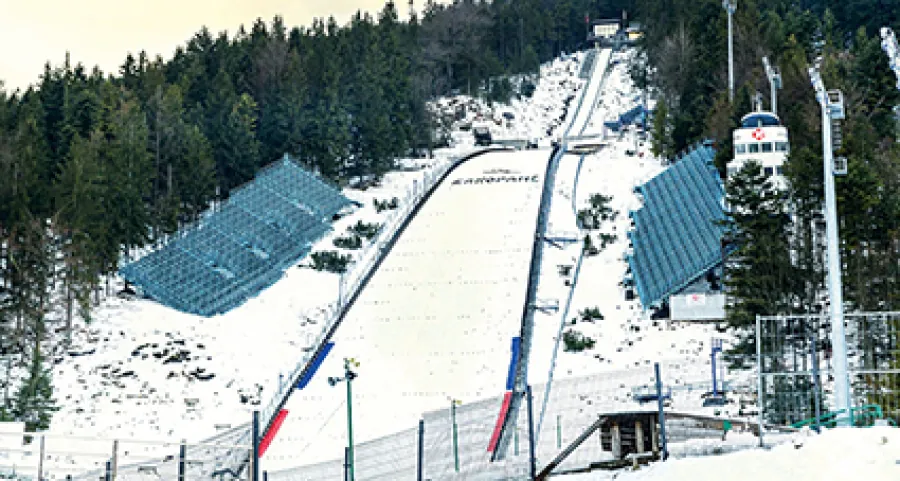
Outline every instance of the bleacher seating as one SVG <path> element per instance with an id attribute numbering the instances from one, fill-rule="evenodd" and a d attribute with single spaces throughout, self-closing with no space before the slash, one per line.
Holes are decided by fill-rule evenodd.
<path id="1" fill-rule="evenodd" d="M 255 180 L 233 191 L 229 199 L 216 211 L 204 216 L 200 222 L 182 231 L 161 248 L 120 269 L 121 276 L 140 288 L 145 295 L 178 310 L 205 316 L 220 314 L 238 306 L 278 280 L 285 269 L 309 254 L 314 243 L 330 230 L 330 223 L 334 215 L 352 203 L 335 188 L 304 169 L 295 161 L 287 156 L 260 171 Z"/>
<path id="2" fill-rule="evenodd" d="M 707 145 L 699 145 L 684 155 L 662 173 L 635 189 L 643 198 L 643 206 L 629 215 L 635 226 L 628 234 L 634 251 L 627 259 L 632 272 L 638 296 L 644 306 L 654 306 L 694 281 L 723 260 L 721 239 L 725 231 L 723 206 L 724 188 L 719 176 L 713 165 L 714 149 Z"/>

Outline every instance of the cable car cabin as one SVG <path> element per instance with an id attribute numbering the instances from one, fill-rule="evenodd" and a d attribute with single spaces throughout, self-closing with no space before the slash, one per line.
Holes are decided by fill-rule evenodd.
<path id="1" fill-rule="evenodd" d="M 788 186 L 783 169 L 789 150 L 788 130 L 781 123 L 777 115 L 771 112 L 757 111 L 744 116 L 741 121 L 741 127 L 733 131 L 734 158 L 727 164 L 727 174 L 729 178 L 739 171 L 747 162 L 756 161 L 762 166 L 764 172 L 776 187 L 784 189 Z"/>

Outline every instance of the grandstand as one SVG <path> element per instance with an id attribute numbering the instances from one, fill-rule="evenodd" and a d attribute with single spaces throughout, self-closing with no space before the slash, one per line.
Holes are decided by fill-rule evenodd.
<path id="1" fill-rule="evenodd" d="M 724 188 L 718 173 L 712 164 L 715 151 L 708 143 L 697 146 L 677 159 L 673 165 L 646 183 L 634 189 L 643 199 L 642 208 L 629 213 L 634 227 L 628 234 L 633 250 L 627 259 L 639 299 L 645 307 L 661 305 L 671 296 L 680 292 L 722 263 L 727 252 L 722 246 L 725 215 L 723 208 Z"/>
<path id="2" fill-rule="evenodd" d="M 332 217 L 351 204 L 339 191 L 299 165 L 295 160 L 286 155 L 282 159 L 269 165 L 258 174 L 255 180 L 233 191 L 227 201 L 216 210 L 205 215 L 200 222 L 182 231 L 159 249 L 121 268 L 120 273 L 125 280 L 139 287 L 144 295 L 176 310 L 208 317 L 226 312 L 238 306 L 278 280 L 285 269 L 307 255 L 314 243 L 329 231 Z"/>

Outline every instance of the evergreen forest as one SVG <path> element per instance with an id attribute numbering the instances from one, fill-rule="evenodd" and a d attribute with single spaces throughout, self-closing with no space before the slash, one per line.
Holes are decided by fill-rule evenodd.
<path id="1" fill-rule="evenodd" d="M 900 92 L 880 45 L 879 27 L 900 27 L 900 0 L 740 0 L 734 18 L 735 98 L 728 100 L 726 15 L 720 0 L 458 0 L 421 5 L 388 3 L 374 15 L 359 13 L 342 26 L 333 18 L 317 19 L 307 26 L 287 26 L 281 18 L 258 20 L 233 32 L 212 32 L 203 26 L 168 58 L 125 52 L 118 72 L 106 72 L 76 63 L 60 51 L 61 63 L 49 63 L 26 90 L 0 90 L 0 339 L 7 387 L 11 372 L 24 372 L 19 392 L 5 392 L 0 417 L 28 420 L 30 428 L 47 427 L 52 406 L 47 360 L 56 352 L 49 333 L 69 333 L 75 315 L 88 319 L 109 275 L 117 270 L 122 252 L 151 244 L 194 220 L 211 204 L 251 179 L 260 168 L 288 153 L 333 182 L 344 184 L 360 178 L 376 179 L 393 168 L 394 159 L 439 146 L 438 123 L 427 102 L 439 96 L 459 92 L 501 100 L 514 94 L 503 76 L 536 72 L 541 62 L 586 46 L 587 19 L 626 17 L 642 26 L 638 60 L 631 67 L 634 81 L 658 100 L 653 126 L 653 152 L 669 157 L 703 139 L 716 140 L 721 173 L 731 152 L 730 131 L 749 110 L 754 91 L 769 92 L 760 58 L 767 55 L 784 76 L 777 114 L 790 129 L 789 192 L 780 192 L 754 171 L 742 172 L 729 187 L 729 203 L 755 214 L 733 217 L 734 241 L 741 245 L 726 282 L 733 298 L 728 307 L 728 322 L 747 340 L 735 355 L 754 350 L 750 328 L 757 314 L 821 311 L 825 272 L 814 234 L 822 219 L 821 117 L 806 70 L 819 56 L 826 86 L 844 90 L 848 106 L 840 151 L 849 161 L 849 174 L 837 181 L 846 302 L 858 310 L 900 310 L 900 152 L 892 108 L 900 103 Z"/>
<path id="2" fill-rule="evenodd" d="M 29 428 L 46 427 L 49 417 L 26 416 L 38 404 L 49 410 L 50 384 L 42 360 L 66 343 L 51 346 L 49 332 L 69 333 L 75 314 L 89 320 L 92 305 L 100 300 L 105 278 L 117 270 L 123 252 L 151 244 L 197 218 L 209 205 L 252 178 L 258 169 L 288 153 L 333 182 L 344 184 L 355 179 L 376 179 L 393 168 L 394 159 L 434 148 L 443 142 L 426 101 L 455 91 L 502 100 L 514 93 L 503 75 L 536 72 L 541 62 L 585 46 L 587 16 L 618 16 L 631 2 L 618 0 L 601 4 L 588 0 L 520 0 L 505 2 L 465 1 L 400 5 L 389 1 L 374 15 L 359 12 L 344 26 L 332 18 L 314 20 L 310 26 L 287 26 L 280 17 L 216 34 L 203 26 L 168 58 L 151 58 L 144 52 L 124 53 L 118 72 L 104 72 L 72 61 L 61 51 L 62 64 L 48 63 L 31 88 L 9 92 L 0 85 L 0 200 L 0 352 L 8 360 L 2 380 L 9 386 L 11 373 L 24 372 L 22 393 L 5 392 L 0 417 L 29 418 Z"/>
<path id="3" fill-rule="evenodd" d="M 739 0 L 733 19 L 735 95 L 732 103 L 728 94 L 727 14 L 719 0 L 636 0 L 636 5 L 645 34 L 641 48 L 641 60 L 632 66 L 632 78 L 659 94 L 653 127 L 653 151 L 668 158 L 702 138 L 715 140 L 718 150 L 715 164 L 725 179 L 725 165 L 732 157 L 731 133 L 743 116 L 754 109 L 752 97 L 760 91 L 766 111 L 769 107 L 770 86 L 761 59 L 764 55 L 780 69 L 783 86 L 778 92 L 778 115 L 789 130 L 791 151 L 784 169 L 789 185 L 785 192 L 775 188 L 756 164 L 750 164 L 726 181 L 727 204 L 733 207 L 726 241 L 739 247 L 727 261 L 724 282 L 728 292 L 727 325 L 741 340 L 730 356 L 732 365 L 750 367 L 756 351 L 755 328 L 757 315 L 827 313 L 823 204 L 822 115 L 807 69 L 817 64 L 826 88 L 843 91 L 847 117 L 838 124 L 841 140 L 833 155 L 848 158 L 848 175 L 836 177 L 836 185 L 845 312 L 897 311 L 900 306 L 900 147 L 894 107 L 900 105 L 897 79 L 881 46 L 880 28 L 900 28 L 900 1 L 861 0 L 842 2 L 819 0 Z M 866 340 L 864 369 L 900 368 L 898 352 L 900 326 L 893 322 L 882 336 Z M 768 399 L 766 408 L 773 417 L 792 402 L 791 395 L 812 390 L 808 377 L 785 378 L 775 387 L 785 398 Z M 851 379 L 866 392 L 900 388 L 897 375 Z M 794 355 L 794 365 L 782 364 L 775 368 L 800 370 Z M 817 348 L 829 351 L 825 342 Z"/>

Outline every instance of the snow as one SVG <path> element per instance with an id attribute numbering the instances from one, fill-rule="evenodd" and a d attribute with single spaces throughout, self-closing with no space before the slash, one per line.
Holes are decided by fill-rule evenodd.
<path id="1" fill-rule="evenodd" d="M 640 139 L 636 128 L 630 128 L 620 136 L 605 135 L 607 144 L 598 153 L 581 158 L 575 155 L 566 155 L 560 165 L 550 219 L 550 231 L 577 232 L 574 209 L 588 208 L 590 196 L 598 193 L 611 197 L 610 206 L 617 214 L 615 221 L 607 223 L 601 230 L 616 235 L 616 240 L 595 256 L 585 257 L 567 318 L 561 321 L 597 341 L 593 349 L 578 353 L 561 352 L 554 371 L 554 380 L 641 369 L 647 377 L 652 377 L 652 362 L 667 362 L 678 367 L 676 372 L 662 373 L 674 385 L 710 380 L 709 339 L 718 335 L 710 325 L 673 324 L 651 320 L 650 313 L 644 311 L 637 300 L 625 301 L 625 288 L 620 284 L 628 267 L 624 259 L 628 246 L 626 233 L 631 226 L 627 211 L 639 209 L 640 203 L 633 189 L 664 170 L 662 159 L 653 158 L 647 142 Z M 616 53 L 585 135 L 603 133 L 602 120 L 617 115 L 635 106 L 637 94 L 627 74 L 627 54 Z M 559 299 L 562 307 L 569 293 L 572 275 L 560 276 L 558 265 L 575 266 L 581 247 L 580 242 L 561 249 L 546 247 L 539 298 Z M 546 382 L 550 368 L 550 358 L 559 330 L 562 312 L 540 313 L 536 314 L 534 343 L 528 378 L 533 383 Z M 583 309 L 598 307 L 604 318 L 596 321 L 571 323 Z M 681 406 L 694 409 L 699 402 L 699 395 L 692 401 L 686 400 Z M 595 235 L 593 244 L 600 245 Z"/>
<path id="2" fill-rule="evenodd" d="M 531 239 L 548 151 L 530 151 L 489 153 L 461 164 L 444 182 L 409 225 L 336 332 L 334 348 L 310 386 L 293 394 L 286 407 L 290 414 L 269 452 L 276 457 L 280 451 L 294 452 L 296 463 L 307 463 L 341 454 L 346 441 L 346 425 L 342 416 L 323 424 L 346 397 L 344 388 L 334 389 L 325 382 L 325 377 L 343 374 L 343 357 L 359 361 L 358 378 L 353 381 L 354 437 L 362 442 L 395 432 L 397 427 L 414 426 L 423 412 L 446 406 L 451 396 L 464 401 L 483 399 L 504 388 L 511 338 L 518 334 L 530 256 Z M 314 444 L 297 453 L 292 433 L 317 433 Z M 463 183 L 481 177 L 528 179 L 521 182 Z M 269 470 L 281 467 L 264 459 Z"/>
<path id="3" fill-rule="evenodd" d="M 558 451 L 554 432 L 558 419 L 564 442 L 572 440 L 600 411 L 643 410 L 631 397 L 632 389 L 652 382 L 654 361 L 661 364 L 665 383 L 675 388 L 672 409 L 715 415 L 742 415 L 736 404 L 714 409 L 700 406 L 710 378 L 709 339 L 718 335 L 710 325 L 676 324 L 652 320 L 636 301 L 626 301 L 621 281 L 626 270 L 628 211 L 640 207 L 632 188 L 664 170 L 661 159 L 654 159 L 644 138 L 634 126 L 616 134 L 606 132 L 602 122 L 634 107 L 641 98 L 628 78 L 627 63 L 633 52 L 613 53 L 602 88 L 587 90 L 582 111 L 573 111 L 586 82 L 578 78 L 583 52 L 544 65 L 533 97 L 498 106 L 462 95 L 437 101 L 431 106 L 450 120 L 452 147 L 435 151 L 435 159 L 403 160 L 403 170 L 388 174 L 380 185 L 364 190 L 345 189 L 345 195 L 363 205 L 334 225 L 334 232 L 316 245 L 314 250 L 336 250 L 331 241 L 357 221 L 385 224 L 385 232 L 361 251 L 350 251 L 358 267 L 343 277 L 298 266 L 287 270 L 283 279 L 244 305 L 224 315 L 208 318 L 183 314 L 148 300 L 109 298 L 95 311 L 91 324 L 81 324 L 68 354 L 58 356 L 53 368 L 59 406 L 50 430 L 55 434 L 118 439 L 159 440 L 155 452 L 172 440 L 198 441 L 250 420 L 250 410 L 266 408 L 294 369 L 307 358 L 332 316 L 340 293 L 356 283 L 410 207 L 413 192 L 456 158 L 473 150 L 473 135 L 463 128 L 472 121 L 490 121 L 495 138 L 536 138 L 543 147 L 563 135 L 570 124 L 581 126 L 569 135 L 597 136 L 604 145 L 595 155 L 565 155 L 559 167 L 549 221 L 551 232 L 583 238 L 575 222 L 575 211 L 587 207 L 591 194 L 606 194 L 618 216 L 602 228 L 618 238 L 598 255 L 585 257 L 578 280 L 560 274 L 559 266 L 577 264 L 581 242 L 556 247 L 545 245 L 538 299 L 559 300 L 560 311 L 537 312 L 528 378 L 534 389 L 535 414 L 543 413 L 537 458 L 547 461 Z M 269 471 L 341 457 L 346 440 L 345 385 L 329 388 L 326 377 L 343 375 L 343 357 L 360 361 L 354 388 L 355 441 L 414 453 L 416 421 L 426 418 L 426 457 L 444 464 L 428 475 L 448 479 L 481 479 L 493 472 L 482 461 L 504 387 L 511 337 L 518 335 L 537 206 L 549 149 L 484 155 L 460 166 L 414 218 L 337 332 L 336 345 L 309 387 L 291 395 L 288 418 L 262 462 Z M 845 452 L 863 460 L 880 453 L 870 467 L 900 459 L 895 429 L 886 445 L 862 436 L 887 430 L 874 429 L 806 437 L 802 449 L 753 450 L 709 459 L 712 464 L 738 456 L 749 464 L 767 465 L 764 456 L 786 456 L 779 469 L 790 470 L 789 454 Z M 701 460 L 679 460 L 621 475 L 619 479 L 694 479 L 736 470 L 714 464 L 692 471 L 664 471 L 704 466 Z M 550 397 L 543 409 L 544 390 L 561 327 L 573 328 L 597 341 L 593 349 L 577 353 L 558 351 Z M 457 410 L 463 442 L 459 449 L 470 470 L 452 477 L 448 445 L 450 396 L 464 402 Z M 670 447 L 675 456 L 751 447 L 757 438 L 733 433 L 728 442 L 684 443 Z M 538 181 L 453 186 L 453 180 L 482 176 L 492 169 L 516 170 L 516 176 L 538 176 Z M 402 202 L 399 210 L 377 212 L 372 202 L 396 197 Z M 581 310 L 598 307 L 604 319 L 571 323 Z M 747 388 L 752 373 L 725 373 L 730 383 Z M 568 466 L 576 467 L 601 455 L 581 449 Z M 524 448 L 509 461 L 519 469 L 528 455 Z M 89 450 L 84 441 L 71 440 L 67 449 Z M 95 456 L 81 467 L 97 468 L 104 458 Z M 517 429 L 524 438 L 526 417 L 520 414 Z M 785 479 L 779 475 L 758 474 L 752 479 Z M 110 443 L 104 442 L 95 451 L 109 454 Z M 861 445 L 843 447 L 842 435 Z M 379 442 L 375 438 L 404 430 Z M 571 293 L 571 309 L 562 312 Z M 464 118 L 452 120 L 460 107 Z"/>
<path id="4" fill-rule="evenodd" d="M 634 471 L 597 472 L 552 477 L 561 481 L 595 481 L 615 479 L 619 481 L 656 481 L 671 480 L 716 481 L 723 479 L 734 481 L 782 480 L 791 481 L 844 481 L 849 480 L 886 481 L 900 479 L 900 428 L 875 427 L 862 429 L 838 429 L 828 430 L 818 435 L 806 430 L 790 443 L 781 444 L 770 449 L 748 449 L 719 456 L 697 457 L 688 457 L 650 465 Z"/>
<path id="5" fill-rule="evenodd" d="M 880 31 L 882 39 L 882 48 L 887 56 L 889 61 L 889 65 L 897 77 L 897 88 L 900 89 L 900 47 L 898 44 L 894 31 L 888 27 L 883 27 Z"/>
<path id="6" fill-rule="evenodd" d="M 89 323 L 80 321 L 69 350 L 55 357 L 53 371 L 59 412 L 55 413 L 50 431 L 55 435 L 110 439 L 134 439 L 154 441 L 159 448 L 173 439 L 201 440 L 250 420 L 250 410 L 263 408 L 299 360 L 306 358 L 334 309 L 340 286 L 340 276 L 297 266 L 286 271 L 283 279 L 240 307 L 224 315 L 207 318 L 180 313 L 149 300 L 109 297 L 95 310 Z M 476 104 L 480 115 L 503 119 L 498 128 L 509 136 L 543 137 L 545 145 L 564 112 L 560 98 L 574 95 L 581 83 L 577 80 L 578 56 L 544 65 L 535 93 L 530 101 L 515 100 L 511 106 Z M 472 149 L 472 134 L 455 130 L 451 148 L 436 150 L 434 159 L 408 159 L 401 162 L 403 170 L 388 174 L 380 185 L 364 190 L 347 189 L 344 194 L 364 205 L 334 225 L 333 233 L 320 241 L 313 250 L 337 250 L 331 240 L 344 234 L 347 227 L 359 221 L 398 225 L 397 211 L 375 212 L 374 199 L 408 201 L 414 183 L 423 184 L 426 170 L 433 172 Z M 361 265 L 370 260 L 376 247 L 370 245 L 361 251 L 348 251 Z M 487 396 L 474 387 L 456 392 L 460 396 Z M 97 453 L 109 453 L 111 441 L 102 441 Z M 459 221 L 460 230 L 474 227 L 468 217 Z M 497 351 L 508 357 L 508 338 Z M 349 285 L 360 272 L 347 275 L 343 286 Z M 102 463 L 95 458 L 84 466 L 93 469 Z M 512 121 L 501 116 L 504 111 L 515 112 Z M 72 447 L 85 444 L 72 438 Z M 477 328 L 466 335 L 477 338 Z M 114 279 L 114 288 L 122 286 L 120 280 Z M 146 453 L 154 452 L 149 444 Z"/>

